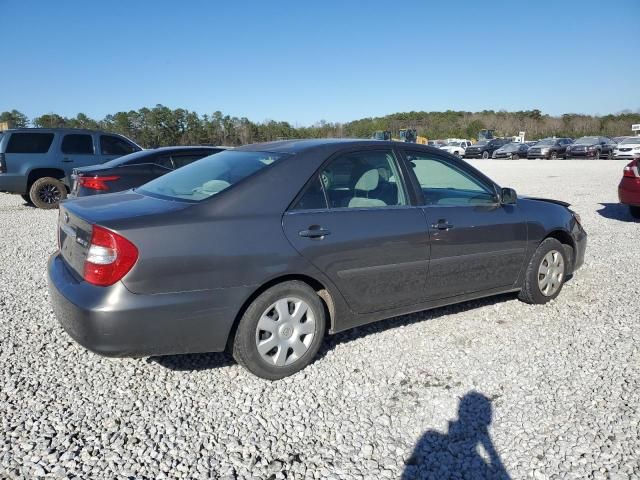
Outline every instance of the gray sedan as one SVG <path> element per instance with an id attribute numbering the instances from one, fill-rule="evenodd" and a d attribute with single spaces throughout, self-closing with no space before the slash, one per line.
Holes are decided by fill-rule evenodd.
<path id="1" fill-rule="evenodd" d="M 62 203 L 59 219 L 59 250 L 49 259 L 48 272 L 50 295 L 58 320 L 73 338 L 92 351 L 111 356 L 137 356 L 230 350 L 237 361 L 258 376 L 276 380 L 300 370 L 313 360 L 325 335 L 394 316 L 506 292 L 518 292 L 522 301 L 540 304 L 558 297 L 564 282 L 583 262 L 587 238 L 577 215 L 559 201 L 518 197 L 513 189 L 501 187 L 460 159 L 429 146 L 382 141 L 321 139 L 249 145 L 204 158 L 130 191 L 76 199 Z"/>

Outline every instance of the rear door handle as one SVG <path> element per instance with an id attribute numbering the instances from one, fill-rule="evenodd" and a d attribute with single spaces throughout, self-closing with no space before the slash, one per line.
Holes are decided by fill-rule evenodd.
<path id="1" fill-rule="evenodd" d="M 434 229 L 443 230 L 448 230 L 454 227 L 453 226 L 453 225 L 449 223 L 446 219 L 441 219 L 436 223 L 435 223 L 430 226 Z"/>
<path id="2" fill-rule="evenodd" d="M 299 231 L 299 236 L 309 238 L 316 238 L 321 239 L 330 234 L 331 232 L 328 230 L 318 226 L 310 226 L 309 229 Z"/>

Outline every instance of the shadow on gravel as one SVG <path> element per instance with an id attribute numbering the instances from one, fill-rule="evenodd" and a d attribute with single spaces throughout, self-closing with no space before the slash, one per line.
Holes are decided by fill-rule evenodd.
<path id="1" fill-rule="evenodd" d="M 516 298 L 517 293 L 509 293 L 485 298 L 416 313 L 384 320 L 356 328 L 334 335 L 327 336 L 320 349 L 314 361 L 323 357 L 330 351 L 340 344 L 347 343 L 364 337 L 373 334 L 419 322 L 435 319 L 447 315 L 463 312 L 477 308 L 503 302 Z M 168 369 L 180 371 L 194 371 L 205 370 L 229 366 L 236 363 L 231 355 L 225 352 L 215 353 L 209 353 L 172 355 L 150 357 L 147 361 L 156 363 Z"/>
<path id="2" fill-rule="evenodd" d="M 388 330 L 438 318 L 449 315 L 464 312 L 478 308 L 493 305 L 517 298 L 518 293 L 507 293 L 456 304 L 418 312 L 413 314 L 406 315 L 383 320 L 359 327 L 327 337 L 319 351 L 317 358 L 321 358 L 338 345 L 360 339 L 369 335 L 379 333 Z"/>
<path id="3" fill-rule="evenodd" d="M 197 371 L 225 367 L 235 364 L 235 361 L 230 354 L 223 352 L 217 353 L 212 353 L 187 354 L 177 355 L 170 355 L 154 357 L 150 357 L 147 361 L 155 363 L 171 370 L 182 371 Z"/>
<path id="4" fill-rule="evenodd" d="M 487 479 L 506 480 L 510 478 L 493 444 L 488 431 L 492 418 L 491 400 L 479 392 L 471 391 L 460 399 L 457 421 L 449 421 L 448 432 L 445 434 L 431 430 L 424 433 L 416 445 L 412 454 L 406 462 L 406 466 L 401 480 L 428 479 L 471 479 L 478 480 Z"/>
<path id="5" fill-rule="evenodd" d="M 618 203 L 599 203 L 604 207 L 598 210 L 597 209 L 597 213 L 606 218 L 628 222 L 637 222 L 631 215 L 629 211 L 629 207 L 626 205 Z"/>

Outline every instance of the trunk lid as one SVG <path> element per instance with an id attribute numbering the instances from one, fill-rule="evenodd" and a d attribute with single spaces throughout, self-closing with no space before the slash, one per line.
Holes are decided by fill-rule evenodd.
<path id="1" fill-rule="evenodd" d="M 62 257 L 75 273 L 82 277 L 93 230 L 93 225 L 97 224 L 120 233 L 122 225 L 126 224 L 127 220 L 137 217 L 160 215 L 178 211 L 190 207 L 193 203 L 165 200 L 140 194 L 133 191 L 84 197 L 62 202 L 59 209 L 58 230 L 58 242 Z"/>

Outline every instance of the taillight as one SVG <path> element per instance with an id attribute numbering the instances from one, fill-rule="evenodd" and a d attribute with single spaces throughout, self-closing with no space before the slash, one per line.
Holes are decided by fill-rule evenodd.
<path id="1" fill-rule="evenodd" d="M 0 173 L 6 173 L 7 169 L 6 168 L 6 164 L 5 155 L 4 153 L 0 153 Z"/>
<path id="2" fill-rule="evenodd" d="M 125 238 L 101 226 L 94 225 L 88 252 L 84 267 L 84 279 L 89 283 L 100 286 L 107 286 L 112 285 L 124 277 L 138 260 L 138 251 L 135 245 Z"/>
<path id="3" fill-rule="evenodd" d="M 624 167 L 623 172 L 623 176 L 626 177 L 636 178 L 640 178 L 640 174 L 639 169 L 638 162 L 637 160 L 633 160 Z"/>
<path id="4" fill-rule="evenodd" d="M 107 182 L 118 180 L 121 177 L 117 176 L 88 176 L 80 175 L 78 178 L 78 182 L 79 186 L 89 189 L 103 191 L 108 191 L 109 189 Z"/>

